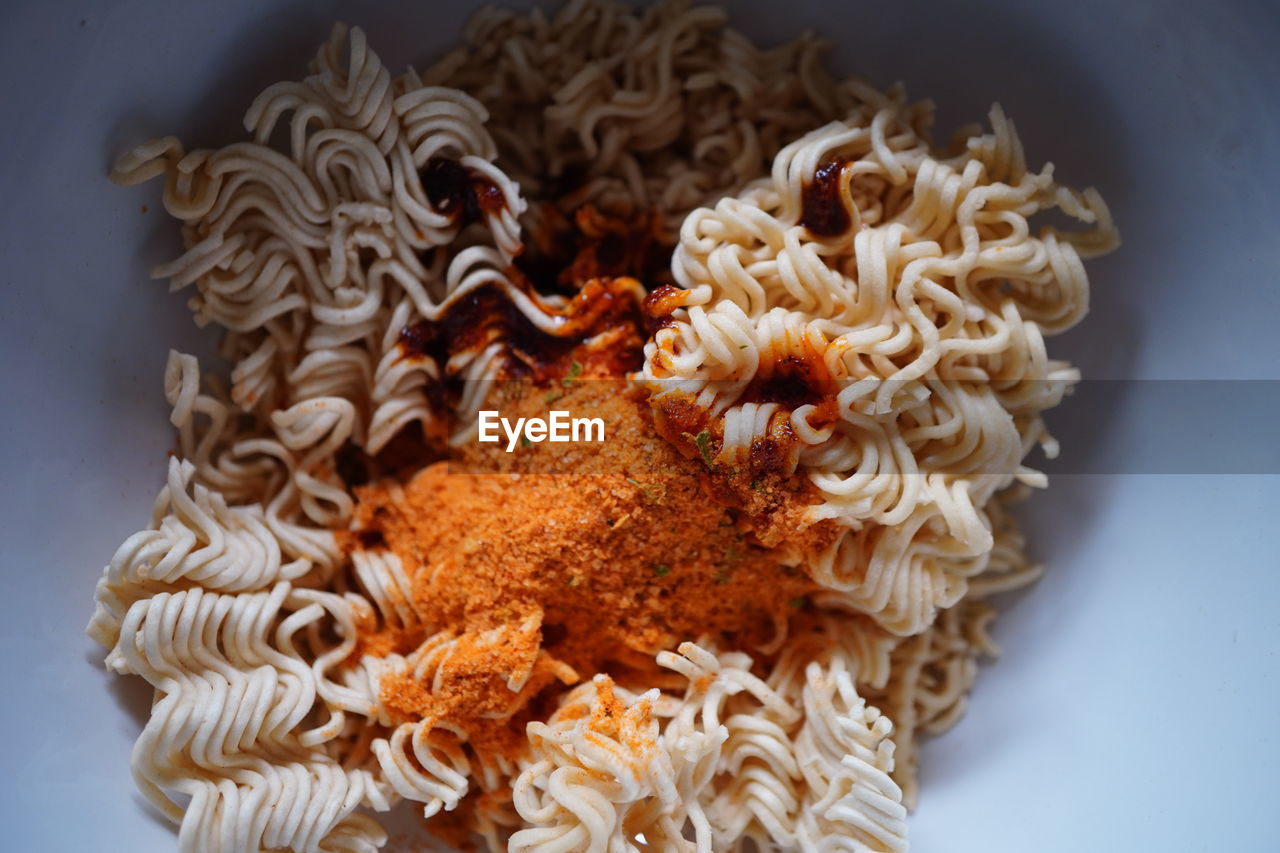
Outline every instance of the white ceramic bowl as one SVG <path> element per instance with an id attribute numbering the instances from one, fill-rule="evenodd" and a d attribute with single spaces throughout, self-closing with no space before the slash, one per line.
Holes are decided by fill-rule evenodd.
<path id="1" fill-rule="evenodd" d="M 1095 183 L 1108 199 L 1125 240 L 1121 252 L 1091 265 L 1094 313 L 1054 347 L 1094 377 L 1132 381 L 1088 386 L 1050 419 L 1065 442 L 1058 477 L 1024 510 L 1032 552 L 1050 565 L 1045 580 L 1013 603 L 995 630 L 1006 656 L 983 672 L 963 723 L 923 751 L 922 802 L 913 822 L 914 849 L 928 853 L 1276 850 L 1280 816 L 1272 801 L 1280 785 L 1280 543 L 1274 381 L 1280 374 L 1280 101 L 1280 9 L 1262 2 L 844 2 L 731 2 L 736 26 L 768 42 L 814 28 L 834 41 L 837 66 L 938 101 L 942 126 L 981 118 L 996 99 L 1017 122 L 1033 165 L 1051 159 L 1068 183 Z M 0 849 L 156 852 L 175 850 L 175 835 L 141 803 L 128 774 L 129 752 L 148 703 L 138 684 L 106 675 L 83 632 L 99 571 L 121 539 L 145 523 L 171 442 L 160 378 L 169 346 L 202 351 L 210 336 L 192 327 L 182 297 L 147 279 L 147 268 L 176 252 L 175 228 L 159 209 L 157 186 L 117 190 L 104 177 L 115 154 L 149 136 L 173 132 L 204 146 L 237 138 L 241 111 L 267 83 L 297 75 L 336 17 L 360 24 L 391 66 L 430 57 L 457 36 L 470 3 L 133 2 L 6 5 L 0 15 L 0 79 L 5 80 L 0 190 L 5 283 L 0 308 L 0 455 L 3 459 L 0 720 Z"/>

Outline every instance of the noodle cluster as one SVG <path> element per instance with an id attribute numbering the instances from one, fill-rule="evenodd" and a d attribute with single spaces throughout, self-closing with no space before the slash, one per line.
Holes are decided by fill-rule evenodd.
<path id="1" fill-rule="evenodd" d="M 1088 309 L 1082 258 L 1112 248 L 1117 235 L 1096 192 L 1074 193 L 1026 166 L 1013 126 L 995 107 L 990 132 L 972 131 L 943 153 L 928 142 L 929 107 L 823 71 L 821 42 L 808 37 L 765 51 L 725 27 L 722 10 L 669 1 L 638 11 L 603 0 L 573 0 L 552 17 L 485 10 L 470 23 L 464 43 L 425 72 L 392 77 L 358 31 L 337 26 L 305 79 L 268 87 L 244 116 L 250 141 L 190 152 L 171 136 L 142 145 L 120 161 L 112 178 L 127 185 L 163 176 L 165 208 L 182 223 L 186 252 L 154 273 L 187 290 L 197 323 L 222 326 L 231 382 L 203 376 L 194 357 L 171 352 L 164 387 L 180 442 L 148 527 L 122 544 L 99 580 L 90 634 L 106 648 L 111 669 L 145 678 L 157 696 L 131 762 L 140 791 L 177 826 L 183 851 L 374 851 L 387 841 L 373 813 L 413 800 L 428 817 L 456 810 L 488 848 L 522 851 L 906 850 L 906 808 L 915 802 L 916 736 L 943 731 L 961 715 L 981 655 L 993 654 L 987 597 L 1035 578 L 1005 505 L 1016 486 L 1043 482 L 1021 460 L 1035 443 L 1054 449 L 1040 418 L 1078 378 L 1071 366 L 1048 358 L 1043 337 L 1074 324 Z M 602 673 L 565 692 L 548 718 L 527 725 L 527 748 L 509 755 L 474 748 L 480 733 L 428 717 L 407 721 L 388 706 L 382 685 L 395 676 L 438 685 L 460 670 L 463 653 L 501 657 L 510 694 L 575 679 L 539 650 L 536 618 L 476 633 L 433 632 L 407 655 L 357 650 L 360 624 L 405 628 L 418 623 L 405 561 L 387 548 L 344 550 L 338 538 L 356 512 L 343 454 L 377 455 L 409 433 L 461 445 L 495 381 L 521 354 L 501 334 L 478 347 L 405 346 L 406 329 L 437 329 L 453 309 L 495 287 L 528 325 L 551 334 L 578 310 L 571 294 L 527 287 L 514 266 L 532 240 L 572 218 L 589 232 L 593 216 L 651 222 L 655 241 L 672 246 L 670 310 L 645 346 L 641 380 L 658 424 L 692 408 L 705 435 L 665 434 L 725 477 L 747 468 L 762 440 L 786 446 L 781 475 L 807 477 L 814 497 L 804 524 L 835 531 L 794 558 L 824 590 L 769 649 L 736 650 L 717 637 L 695 637 L 656 658 L 665 675 L 648 690 L 628 689 Z M 1089 225 L 1087 232 L 1032 231 L 1029 216 L 1052 207 Z M 826 174 L 835 203 L 836 230 L 814 220 L 813 183 Z"/>
<path id="2" fill-rule="evenodd" d="M 713 416 L 712 433 L 723 437 L 716 458 L 731 464 L 749 457 L 754 442 L 782 433 L 796 441 L 790 467 L 806 473 L 823 498 L 811 518 L 832 520 L 847 531 L 833 544 L 804 558 L 812 575 L 895 633 L 916 634 L 965 595 L 967 579 L 983 571 L 995 541 L 983 504 L 1016 479 L 1038 486 L 1044 478 L 1020 463 L 1037 441 L 1056 453 L 1039 414 L 1059 402 L 1079 372 L 1047 356 L 1043 336 L 1074 324 L 1087 309 L 1087 280 L 1079 257 L 1113 247 L 1116 235 L 1097 192 L 1078 194 L 1053 183 L 1051 167 L 1029 173 L 1012 125 L 997 107 L 992 110 L 993 133 L 969 137 L 958 155 L 938 160 L 925 140 L 928 112 L 870 92 L 851 116 L 807 134 L 778 153 L 770 177 L 685 218 L 673 263 L 681 305 L 648 346 L 646 368 L 655 407 L 693 404 Z M 815 235 L 802 216 L 807 181 L 832 163 L 842 164 L 831 194 L 851 221 L 832 238 Z M 752 386 L 799 372 L 817 390 L 804 400 L 749 400 Z M 1032 236 L 1027 217 L 1053 207 L 1095 226 L 1093 231 L 1063 235 L 1049 227 Z"/>

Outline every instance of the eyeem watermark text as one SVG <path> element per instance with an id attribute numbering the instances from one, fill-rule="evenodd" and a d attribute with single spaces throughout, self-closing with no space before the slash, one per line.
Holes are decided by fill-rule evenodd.
<path id="1" fill-rule="evenodd" d="M 479 410 L 478 439 L 482 442 L 498 443 L 505 433 L 507 453 L 513 452 L 518 445 L 526 446 L 544 441 L 557 442 L 603 442 L 605 437 L 605 424 L 602 418 L 573 417 L 568 410 L 552 410 L 547 418 L 534 417 L 510 419 L 501 417 L 498 410 Z"/>

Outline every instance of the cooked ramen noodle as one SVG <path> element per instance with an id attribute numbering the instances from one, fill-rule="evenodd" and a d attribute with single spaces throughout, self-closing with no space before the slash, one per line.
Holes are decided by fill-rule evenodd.
<path id="1" fill-rule="evenodd" d="M 272 84 L 247 109 L 247 140 L 209 151 L 158 138 L 121 158 L 112 179 L 127 185 L 162 177 L 165 209 L 181 223 L 186 252 L 154 272 L 188 294 L 197 323 L 221 326 L 229 377 L 172 352 L 163 382 L 179 441 L 148 526 L 121 545 L 100 579 L 90 633 L 108 649 L 107 665 L 152 684 L 156 700 L 132 756 L 135 781 L 191 851 L 371 851 L 387 841 L 376 815 L 409 800 L 448 842 L 519 851 L 906 850 L 906 812 L 916 799 L 917 739 L 946 730 L 961 715 L 981 657 L 993 654 L 989 597 L 1037 577 L 1006 505 L 1045 478 L 1022 461 L 1035 446 L 1057 452 L 1041 418 L 1079 378 L 1044 342 L 1085 315 L 1089 291 L 1081 259 L 1111 250 L 1118 238 L 1101 197 L 1057 184 L 1051 167 L 1029 169 L 1012 124 L 999 108 L 944 146 L 930 140 L 931 105 L 824 71 L 822 42 L 810 37 L 762 50 L 726 26 L 722 9 L 668 1 L 641 11 L 602 0 L 574 0 L 554 14 L 481 11 L 458 47 L 428 69 L 392 76 L 358 31 L 337 25 L 303 81 Z M 602 444 L 525 443 L 515 452 L 476 440 L 479 411 L 540 417 L 554 408 L 589 414 L 607 425 Z M 1081 225 L 1070 232 L 1029 220 L 1053 208 Z"/>

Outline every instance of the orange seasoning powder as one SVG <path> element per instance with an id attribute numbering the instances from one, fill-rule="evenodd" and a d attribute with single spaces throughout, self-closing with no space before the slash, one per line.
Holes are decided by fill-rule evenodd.
<path id="1" fill-rule="evenodd" d="M 764 643 L 815 586 L 802 571 L 785 567 L 785 553 L 760 545 L 749 518 L 728 500 L 700 460 L 688 458 L 656 434 L 641 401 L 633 399 L 624 380 L 580 378 L 564 388 L 554 407 L 605 419 L 607 440 L 602 444 L 541 444 L 509 454 L 495 445 L 470 444 L 449 461 L 428 466 L 405 484 L 382 482 L 360 488 L 355 531 L 347 536 L 348 547 L 388 547 L 399 556 L 412 583 L 413 608 L 422 624 L 406 629 L 363 623 L 358 652 L 409 651 L 424 639 L 442 634 L 457 638 L 446 666 L 426 685 L 405 674 L 383 681 L 383 703 L 404 720 L 431 718 L 467 733 L 474 749 L 517 747 L 532 698 L 553 682 L 573 682 L 606 671 L 622 682 L 654 683 L 653 654 L 704 635 L 733 634 L 737 645 Z M 501 404 L 506 417 L 547 409 L 545 390 L 523 382 Z M 808 498 L 801 491 L 781 495 L 772 510 L 774 527 L 788 520 L 796 527 Z M 512 672 L 526 679 L 516 692 L 507 683 Z M 516 738 L 498 736 L 503 728 Z"/>
<path id="2" fill-rule="evenodd" d="M 654 241 L 643 228 L 639 237 L 588 209 L 576 215 L 569 238 L 512 275 L 526 287 L 561 288 L 571 295 L 552 334 L 538 332 L 495 291 L 479 290 L 436 324 L 417 324 L 401 334 L 406 357 L 446 358 L 457 350 L 503 341 L 510 358 L 487 403 L 507 418 L 546 416 L 551 408 L 605 421 L 604 443 L 532 443 L 507 454 L 505 444 L 470 443 L 442 458 L 438 437 L 419 431 L 376 459 L 349 459 L 358 504 L 351 529 L 337 534 L 346 551 L 394 552 L 409 579 L 408 599 L 389 601 L 401 615 L 389 621 L 371 609 L 359 618 L 351 666 L 366 656 L 406 655 L 411 665 L 382 679 L 379 697 L 395 723 L 429 721 L 433 749 L 466 753 L 483 768 L 499 769 L 527 748 L 526 724 L 549 716 L 567 686 L 605 672 L 599 714 L 613 711 L 609 685 L 682 687 L 683 681 L 653 663 L 656 652 L 699 638 L 747 650 L 771 640 L 817 587 L 797 565 L 799 553 L 821 547 L 835 537 L 830 522 L 812 524 L 805 512 L 817 499 L 808 484 L 754 458 L 742 470 L 711 463 L 688 434 L 706 428 L 693 411 L 685 424 L 671 405 L 652 412 L 645 394 L 620 377 L 640 364 L 643 339 L 679 301 L 679 292 L 657 280 Z M 463 807 L 503 816 L 509 792 L 482 781 L 506 775 L 481 773 L 481 799 L 469 798 Z M 642 273 L 653 295 L 646 301 L 642 282 L 620 275 L 627 265 Z M 791 453 L 791 436 L 779 434 L 779 452 Z"/>

